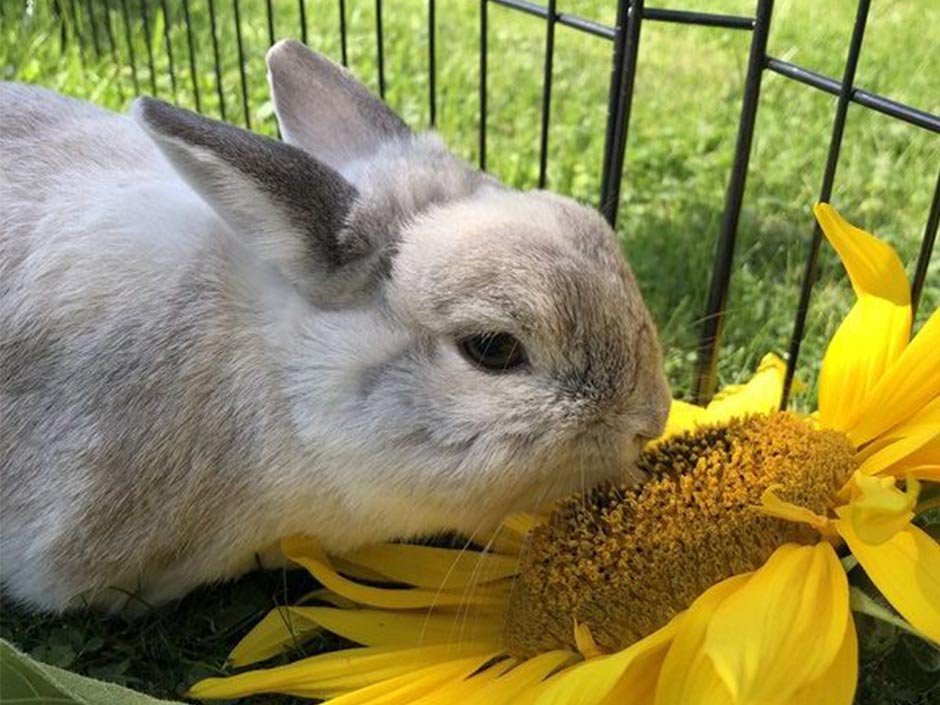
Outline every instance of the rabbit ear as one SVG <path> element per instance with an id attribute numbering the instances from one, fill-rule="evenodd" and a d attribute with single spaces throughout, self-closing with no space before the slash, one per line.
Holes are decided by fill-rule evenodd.
<path id="1" fill-rule="evenodd" d="M 365 239 L 344 229 L 344 222 L 357 195 L 356 189 L 333 169 L 299 149 L 149 98 L 135 100 L 132 111 L 136 120 L 148 133 L 176 170 L 217 213 L 249 241 L 256 251 L 306 293 L 320 298 L 338 285 L 329 276 L 341 270 L 346 280 L 352 263 L 368 257 L 372 248 Z"/>
<path id="2" fill-rule="evenodd" d="M 402 120 L 380 100 L 373 96 L 351 73 L 296 41 L 284 40 L 272 47 L 267 54 L 268 75 L 279 125 L 285 141 L 302 149 L 340 171 L 350 162 L 372 153 L 384 142 L 410 138 L 412 133 Z"/>

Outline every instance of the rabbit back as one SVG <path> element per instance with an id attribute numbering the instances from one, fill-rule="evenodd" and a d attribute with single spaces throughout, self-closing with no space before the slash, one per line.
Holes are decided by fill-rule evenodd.
<path id="1" fill-rule="evenodd" d="M 255 546 L 252 522 L 238 522 L 232 506 L 250 506 L 261 480 L 251 470 L 264 463 L 275 467 L 286 440 L 281 430 L 284 402 L 276 396 L 255 300 L 277 281 L 261 281 L 249 255 L 216 215 L 178 178 L 144 132 L 130 119 L 36 88 L 8 84 L 0 88 L 0 392 L 4 581 L 15 596 L 45 596 L 48 606 L 59 607 L 77 593 L 95 593 L 111 586 L 132 593 L 146 576 L 173 572 L 174 592 L 206 575 L 237 572 L 245 566 L 217 565 L 219 555 L 228 563 L 251 560 L 251 551 L 237 560 L 212 542 L 221 540 Z M 182 555 L 195 574 L 177 566 Z"/>

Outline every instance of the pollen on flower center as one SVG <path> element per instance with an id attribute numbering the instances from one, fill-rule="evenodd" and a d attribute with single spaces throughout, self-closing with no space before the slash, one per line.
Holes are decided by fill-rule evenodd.
<path id="1" fill-rule="evenodd" d="M 714 583 L 760 567 L 777 547 L 787 542 L 814 543 L 820 536 L 807 525 L 770 517 L 755 510 L 765 489 L 776 485 L 779 498 L 824 515 L 836 505 L 836 494 L 855 468 L 853 447 L 843 433 L 817 429 L 785 411 L 731 422 L 676 436 L 642 453 L 639 463 L 654 478 L 640 489 L 606 486 L 563 502 L 546 523 L 534 529 L 521 556 L 520 573 L 511 593 L 504 634 L 505 647 L 515 656 L 526 657 L 555 648 L 575 649 L 573 623 L 586 624 L 599 647 L 611 651 L 621 649 L 660 628 Z"/>

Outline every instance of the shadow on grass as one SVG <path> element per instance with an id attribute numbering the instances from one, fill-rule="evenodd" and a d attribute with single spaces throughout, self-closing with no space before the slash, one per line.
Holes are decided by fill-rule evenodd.
<path id="1" fill-rule="evenodd" d="M 225 674 L 224 663 L 231 648 L 274 606 L 293 603 L 316 586 L 312 578 L 302 571 L 254 572 L 235 582 L 200 589 L 178 602 L 155 609 L 141 617 L 130 620 L 89 611 L 78 611 L 59 616 L 32 614 L 5 599 L 0 606 L 0 635 L 36 659 L 87 676 L 116 683 L 157 697 L 181 699 L 188 686 L 202 678 Z M 309 641 L 292 654 L 264 664 L 273 665 L 337 647 L 340 642 L 329 635 Z M 258 696 L 240 701 L 260 705 L 290 705 L 304 701 L 280 696 Z"/>

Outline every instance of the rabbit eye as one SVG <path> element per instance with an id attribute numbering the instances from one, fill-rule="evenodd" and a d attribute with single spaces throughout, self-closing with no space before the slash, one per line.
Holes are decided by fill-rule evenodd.
<path id="1" fill-rule="evenodd" d="M 505 372 L 518 367 L 526 363 L 525 349 L 519 340 L 507 333 L 484 333 L 463 338 L 458 343 L 459 350 L 472 362 L 488 371 L 497 372 Z"/>

